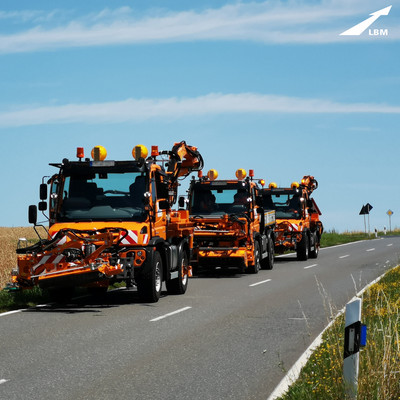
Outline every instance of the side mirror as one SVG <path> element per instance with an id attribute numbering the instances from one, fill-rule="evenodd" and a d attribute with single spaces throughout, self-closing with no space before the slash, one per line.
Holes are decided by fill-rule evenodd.
<path id="1" fill-rule="evenodd" d="M 47 209 L 47 203 L 46 201 L 42 201 L 38 203 L 38 207 L 39 211 L 46 211 Z"/>
<path id="2" fill-rule="evenodd" d="M 47 200 L 47 184 L 43 183 L 41 184 L 40 185 L 40 200 Z"/>
<path id="3" fill-rule="evenodd" d="M 185 199 L 186 201 L 185 197 L 181 196 L 180 198 L 179 196 L 178 204 L 180 208 L 185 208 L 186 203 Z"/>
<path id="4" fill-rule="evenodd" d="M 256 199 L 256 205 L 259 207 L 263 207 L 263 200 L 262 196 L 257 196 Z"/>
<path id="5" fill-rule="evenodd" d="M 29 223 L 35 225 L 36 227 L 37 219 L 37 206 L 35 205 L 30 205 L 28 209 L 28 219 Z"/>
<path id="6" fill-rule="evenodd" d="M 169 202 L 166 200 L 160 200 L 159 203 L 159 209 L 164 210 L 170 209 L 169 208 Z"/>

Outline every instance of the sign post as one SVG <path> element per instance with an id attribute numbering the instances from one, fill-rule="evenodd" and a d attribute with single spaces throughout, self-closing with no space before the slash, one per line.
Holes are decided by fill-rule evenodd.
<path id="1" fill-rule="evenodd" d="M 389 209 L 387 212 L 387 214 L 389 217 L 389 232 L 391 232 L 391 216 L 393 215 L 393 211 Z"/>
<path id="2" fill-rule="evenodd" d="M 371 204 L 367 203 L 366 205 L 363 205 L 360 211 L 359 215 L 364 215 L 364 219 L 365 235 L 366 233 L 366 226 L 365 215 L 368 215 L 368 235 L 370 235 L 370 224 L 369 215 L 370 211 L 373 207 Z"/>

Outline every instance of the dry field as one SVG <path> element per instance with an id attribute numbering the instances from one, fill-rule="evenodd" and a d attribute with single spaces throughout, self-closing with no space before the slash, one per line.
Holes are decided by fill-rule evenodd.
<path id="1" fill-rule="evenodd" d="M 37 236 L 32 227 L 0 227 L 0 289 L 3 289 L 5 287 L 6 283 L 11 281 L 11 271 L 16 265 L 16 250 L 19 237 L 20 238 L 25 238 L 34 242 L 37 241 Z"/>

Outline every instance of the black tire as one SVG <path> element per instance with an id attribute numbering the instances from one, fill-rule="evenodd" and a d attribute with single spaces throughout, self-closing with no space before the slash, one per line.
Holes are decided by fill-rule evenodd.
<path id="1" fill-rule="evenodd" d="M 188 256 L 186 252 L 184 252 L 182 259 L 181 265 L 178 271 L 178 277 L 172 280 L 166 281 L 166 286 L 168 294 L 179 295 L 184 294 L 187 290 L 189 278 L 187 269 L 188 265 Z"/>
<path id="2" fill-rule="evenodd" d="M 255 274 L 257 274 L 259 271 L 261 267 L 260 252 L 260 246 L 258 241 L 256 240 L 255 239 L 254 246 L 254 264 L 249 266 L 248 268 L 250 273 Z"/>
<path id="3" fill-rule="evenodd" d="M 320 244 L 317 233 L 314 232 L 313 234 L 314 244 L 314 249 L 309 251 L 309 258 L 315 259 L 318 257 Z"/>
<path id="4" fill-rule="evenodd" d="M 163 276 L 163 272 L 162 259 L 160 253 L 156 250 L 153 255 L 152 264 L 149 273 L 146 275 L 138 277 L 137 282 L 137 287 L 140 299 L 144 301 L 153 303 L 158 301 L 160 297 L 161 293 Z"/>
<path id="5" fill-rule="evenodd" d="M 308 235 L 306 231 L 304 231 L 302 237 L 301 241 L 298 243 L 297 248 L 297 259 L 300 261 L 305 261 L 308 259 L 308 255 L 309 245 Z"/>
<path id="6" fill-rule="evenodd" d="M 264 269 L 268 270 L 272 270 L 274 265 L 274 244 L 272 239 L 270 238 L 268 238 L 268 242 L 267 246 L 268 256 L 262 260 L 261 264 L 261 268 Z"/>

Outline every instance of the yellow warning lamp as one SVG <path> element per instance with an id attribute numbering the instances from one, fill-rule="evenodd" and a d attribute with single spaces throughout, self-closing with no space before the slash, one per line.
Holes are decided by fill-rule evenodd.
<path id="1" fill-rule="evenodd" d="M 198 174 L 198 177 L 200 180 L 203 176 L 203 171 L 201 170 L 199 170 L 197 176 Z"/>
<path id="2" fill-rule="evenodd" d="M 207 174 L 207 176 L 210 181 L 214 181 L 216 178 L 217 180 L 218 174 L 217 170 L 213 169 L 210 169 Z"/>
<path id="3" fill-rule="evenodd" d="M 84 159 L 84 148 L 82 147 L 77 147 L 77 155 L 76 155 L 79 159 L 80 161 L 83 157 Z"/>
<path id="4" fill-rule="evenodd" d="M 277 184 L 274 182 L 270 182 L 268 187 L 270 188 L 268 189 L 273 189 L 277 188 Z"/>
<path id="5" fill-rule="evenodd" d="M 245 170 L 243 169 L 238 169 L 235 174 L 238 180 L 243 180 L 246 176 L 247 174 Z"/>
<path id="6" fill-rule="evenodd" d="M 292 182 L 291 187 L 292 189 L 299 188 L 299 186 L 300 186 L 298 182 Z"/>
<path id="7" fill-rule="evenodd" d="M 265 180 L 264 179 L 260 179 L 259 182 L 259 183 L 263 188 L 265 185 Z"/>
<path id="8" fill-rule="evenodd" d="M 132 154 L 135 160 L 139 160 L 141 158 L 146 158 L 148 154 L 148 152 L 147 148 L 143 145 L 137 145 L 133 148 L 132 153 Z"/>
<path id="9" fill-rule="evenodd" d="M 106 156 L 107 156 L 107 152 L 104 146 L 96 146 L 92 149 L 91 153 L 91 157 L 96 161 L 101 161 L 105 160 Z"/>
<path id="10" fill-rule="evenodd" d="M 151 156 L 154 157 L 158 156 L 159 154 L 158 146 L 152 146 L 151 149 Z"/>
<path id="11" fill-rule="evenodd" d="M 254 176 L 254 170 L 253 169 L 249 169 L 249 177 L 253 178 Z"/>

